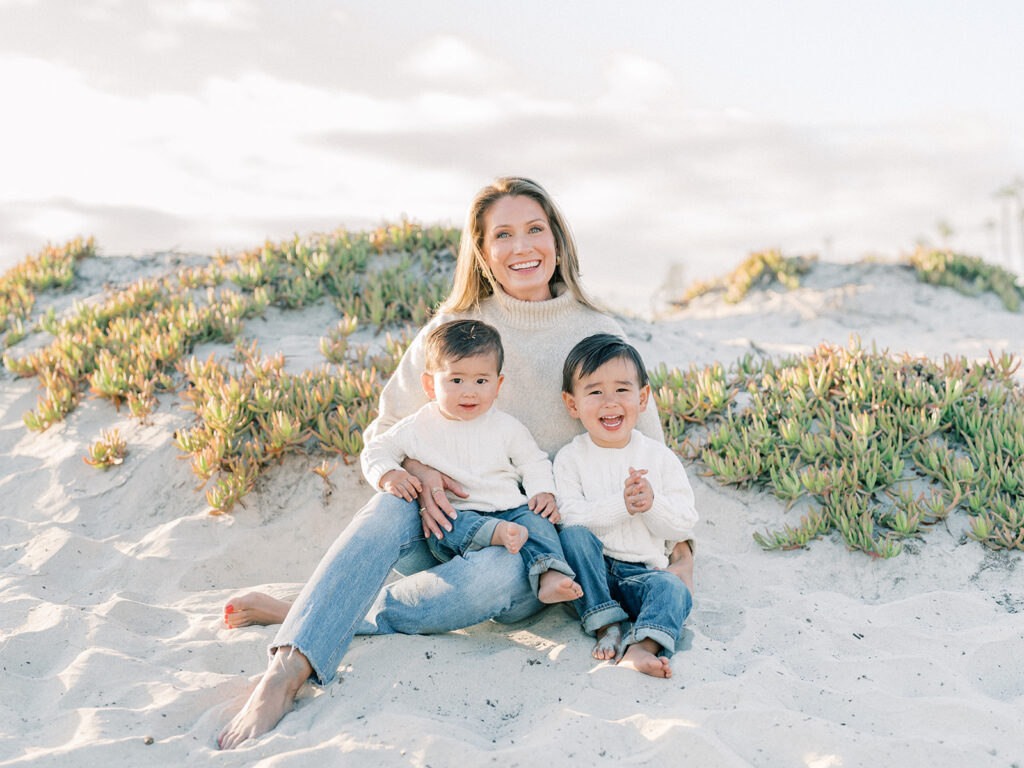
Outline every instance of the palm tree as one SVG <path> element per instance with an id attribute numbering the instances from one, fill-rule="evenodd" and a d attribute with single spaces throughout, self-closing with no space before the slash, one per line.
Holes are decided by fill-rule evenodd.
<path id="1" fill-rule="evenodd" d="M 1012 214 L 1014 201 L 1019 202 L 1016 186 L 1012 184 L 1001 188 L 994 196 L 1002 200 L 1001 211 L 1001 230 L 1002 238 L 1001 259 L 1010 269 L 1015 261 L 1012 250 Z"/>
<path id="2" fill-rule="evenodd" d="M 1018 223 L 1019 227 L 1018 238 L 1018 246 L 1020 261 L 1018 271 L 1020 275 L 1024 276 L 1024 199 L 1024 177 L 1016 176 L 1013 183 L 1014 195 L 1017 204 L 1018 212 Z"/>
<path id="3" fill-rule="evenodd" d="M 987 235 L 987 245 L 989 258 L 994 259 L 996 258 L 997 248 L 997 242 L 996 235 L 997 223 L 996 219 L 990 217 L 985 220 L 984 225 Z"/>

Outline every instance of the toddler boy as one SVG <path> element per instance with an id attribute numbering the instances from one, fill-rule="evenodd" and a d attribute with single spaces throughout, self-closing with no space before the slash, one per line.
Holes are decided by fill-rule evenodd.
<path id="1" fill-rule="evenodd" d="M 664 569 L 668 564 L 664 542 L 689 540 L 697 520 L 692 489 L 678 457 L 669 448 L 634 429 L 639 414 L 649 405 L 650 389 L 645 367 L 638 351 L 619 337 L 599 333 L 583 340 L 570 351 L 563 367 L 563 398 L 570 414 L 581 421 L 586 431 L 561 449 L 555 457 L 554 467 L 561 517 L 563 550 L 583 589 L 583 595 L 573 602 L 585 630 L 598 638 L 592 655 L 600 659 L 622 658 L 619 663 L 656 677 L 672 677 L 668 657 L 673 653 L 681 626 L 693 603 L 688 589 L 678 577 Z M 630 633 L 623 639 L 618 622 L 634 619 Z"/>

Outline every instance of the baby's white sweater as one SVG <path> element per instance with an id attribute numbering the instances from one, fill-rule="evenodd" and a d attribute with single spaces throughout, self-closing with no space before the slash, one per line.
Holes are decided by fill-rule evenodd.
<path id="1" fill-rule="evenodd" d="M 644 563 L 651 568 L 665 568 L 668 564 L 664 542 L 693 539 L 693 530 L 698 518 L 693 493 L 684 469 L 677 456 L 665 446 L 634 430 L 626 447 L 619 449 L 598 447 L 587 434 L 579 435 L 557 453 L 554 463 L 558 505 L 563 525 L 581 525 L 592 531 L 603 543 L 604 554 L 622 561 Z M 630 467 L 647 470 L 645 477 L 650 483 L 654 496 L 652 509 L 631 516 L 627 511 L 623 494 Z"/>
<path id="2" fill-rule="evenodd" d="M 447 419 L 436 404 L 432 401 L 368 442 L 361 456 L 361 465 L 368 482 L 379 488 L 380 479 L 386 472 L 401 468 L 401 462 L 408 456 L 451 476 L 469 495 L 468 499 L 447 494 L 455 509 L 493 512 L 517 508 L 538 493 L 555 491 L 551 461 L 538 446 L 524 425 L 509 415 L 493 407 L 476 418 L 466 421 Z M 526 495 L 518 487 L 521 480 Z"/>

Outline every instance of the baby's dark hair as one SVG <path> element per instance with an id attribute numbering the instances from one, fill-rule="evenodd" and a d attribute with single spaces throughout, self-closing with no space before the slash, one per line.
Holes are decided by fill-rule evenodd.
<path id="1" fill-rule="evenodd" d="M 648 385 L 649 381 L 645 366 L 639 352 L 631 345 L 618 336 L 607 334 L 594 334 L 576 344 L 567 356 L 563 366 L 562 391 L 569 394 L 573 394 L 575 383 L 580 379 L 587 376 L 612 359 L 621 358 L 632 361 L 636 370 L 640 388 Z"/>
<path id="2" fill-rule="evenodd" d="M 425 340 L 426 369 L 428 373 L 433 373 L 440 369 L 446 362 L 453 362 L 476 355 L 493 354 L 497 361 L 497 369 L 500 374 L 503 365 L 504 353 L 499 332 L 492 326 L 477 320 L 462 319 L 447 322 L 437 327 L 428 334 Z"/>

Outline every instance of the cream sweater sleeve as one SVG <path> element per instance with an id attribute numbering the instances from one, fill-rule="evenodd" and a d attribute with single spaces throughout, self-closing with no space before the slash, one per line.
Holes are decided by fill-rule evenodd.
<path id="1" fill-rule="evenodd" d="M 652 453 L 652 471 L 648 474 L 654 495 L 652 507 L 641 518 L 652 535 L 671 541 L 691 540 L 698 517 L 695 506 L 695 498 L 684 468 L 676 456 L 663 445 L 650 445 L 647 452 Z"/>
<path id="2" fill-rule="evenodd" d="M 376 490 L 381 490 L 380 482 L 384 474 L 395 469 L 401 469 L 401 463 L 408 455 L 407 434 L 416 413 L 396 423 L 390 428 L 374 435 L 370 440 L 366 441 L 360 457 L 360 463 L 363 474 L 368 483 Z"/>
<path id="3" fill-rule="evenodd" d="M 369 444 L 375 436 L 386 431 L 400 420 L 414 413 L 429 401 L 422 387 L 422 373 L 425 369 L 425 357 L 423 344 L 424 336 L 438 324 L 433 321 L 420 330 L 403 355 L 398 366 L 384 387 L 379 400 L 377 417 L 368 425 L 363 434 L 364 444 Z"/>

